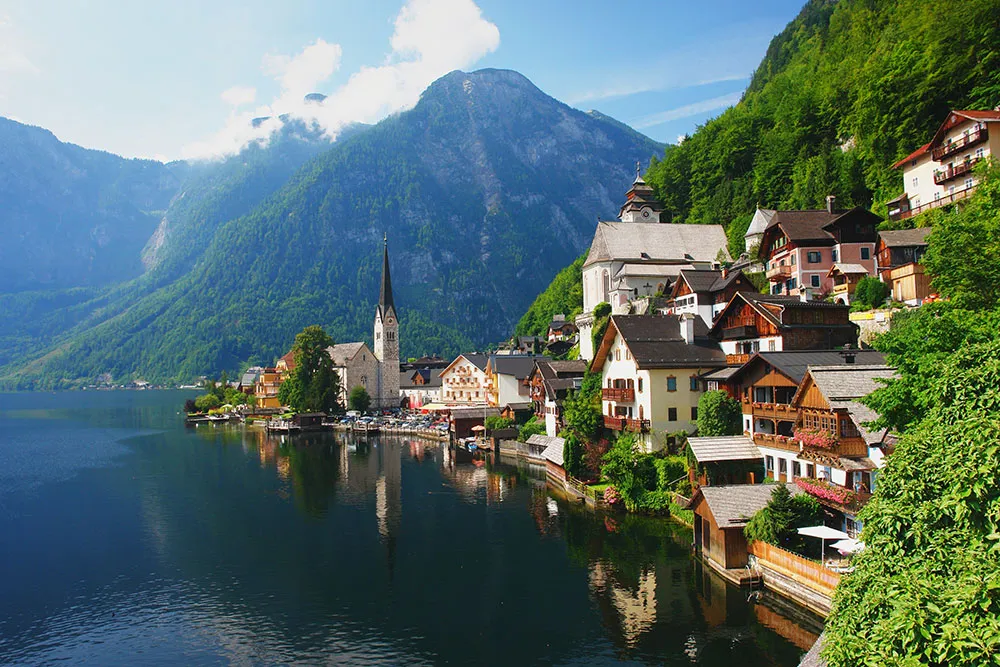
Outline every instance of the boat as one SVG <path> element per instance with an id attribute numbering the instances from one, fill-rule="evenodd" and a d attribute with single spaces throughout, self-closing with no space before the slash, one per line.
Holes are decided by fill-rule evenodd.
<path id="1" fill-rule="evenodd" d="M 372 422 L 355 422 L 351 427 L 352 432 L 365 435 L 376 434 L 380 433 L 380 428 L 379 424 Z"/>

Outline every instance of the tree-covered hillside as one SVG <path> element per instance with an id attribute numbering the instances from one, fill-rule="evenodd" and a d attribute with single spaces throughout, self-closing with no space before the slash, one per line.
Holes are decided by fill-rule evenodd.
<path id="1" fill-rule="evenodd" d="M 515 330 L 516 336 L 531 335 L 546 336 L 554 314 L 563 314 L 570 321 L 582 311 L 583 302 L 582 279 L 582 268 L 587 256 L 586 253 L 559 272 L 548 286 L 534 301 L 519 321 Z"/>
<path id="2" fill-rule="evenodd" d="M 369 339 L 378 278 L 382 236 L 388 232 L 404 356 L 426 353 L 450 354 L 487 344 L 512 329 L 518 317 L 559 268 L 579 255 L 591 238 L 594 216 L 614 213 L 632 177 L 632 164 L 662 151 L 662 146 L 607 118 L 577 111 L 546 96 L 518 73 L 486 69 L 475 73 L 453 72 L 431 86 L 416 107 L 342 141 L 300 169 L 287 184 L 245 215 L 221 223 L 188 274 L 120 308 L 110 303 L 106 319 L 90 319 L 41 358 L 7 366 L 6 381 L 13 386 L 55 386 L 107 372 L 116 378 L 141 375 L 147 379 L 180 379 L 237 367 L 244 361 L 267 362 L 287 350 L 295 333 L 310 324 L 320 324 L 339 341 Z"/>
<path id="3" fill-rule="evenodd" d="M 890 165 L 927 142 L 950 108 L 992 108 L 1000 103 L 1000 9 L 996 0 L 966 0 L 959 11 L 942 13 L 943 5 L 923 0 L 811 0 L 782 33 L 775 37 L 740 103 L 704 125 L 652 165 L 646 178 L 655 187 L 675 221 L 724 224 L 729 227 L 732 251 L 742 250 L 742 238 L 756 204 L 770 208 L 821 208 L 828 194 L 836 195 L 838 206 L 862 205 L 881 213 L 885 202 L 902 192 L 901 176 Z"/>

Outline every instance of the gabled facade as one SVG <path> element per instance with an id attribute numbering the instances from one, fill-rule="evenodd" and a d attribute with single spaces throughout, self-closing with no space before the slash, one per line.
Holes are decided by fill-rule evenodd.
<path id="1" fill-rule="evenodd" d="M 700 376 L 705 372 L 725 366 L 725 357 L 717 342 L 707 337 L 708 329 L 699 318 L 691 314 L 679 315 L 613 315 L 591 366 L 592 370 L 601 373 L 602 407 L 605 428 L 614 431 L 630 431 L 636 433 L 647 451 L 659 450 L 666 445 L 668 435 L 682 430 L 692 434 L 696 429 L 698 400 L 703 392 Z"/>
<path id="2" fill-rule="evenodd" d="M 256 408 L 276 409 L 281 407 L 278 397 L 278 392 L 283 378 L 280 371 L 276 368 L 265 368 L 257 377 L 254 390 L 256 401 Z"/>
<path id="3" fill-rule="evenodd" d="M 411 409 L 416 409 L 429 404 L 439 402 L 441 393 L 441 379 L 437 371 L 430 369 L 413 369 L 400 372 L 400 390 L 405 406 Z"/>
<path id="4" fill-rule="evenodd" d="M 828 273 L 827 278 L 832 284 L 831 296 L 835 303 L 843 305 L 851 305 L 855 289 L 859 281 L 863 278 L 870 275 L 868 270 L 863 266 L 859 264 L 835 263 Z"/>
<path id="5" fill-rule="evenodd" d="M 577 327 L 573 322 L 566 320 L 564 314 L 558 314 L 553 316 L 553 320 L 548 327 L 547 338 L 549 343 L 560 341 L 571 341 L 576 339 Z"/>
<path id="6" fill-rule="evenodd" d="M 667 312 L 675 314 L 692 313 L 698 315 L 707 326 L 711 327 L 715 318 L 725 307 L 737 292 L 749 292 L 754 293 L 758 291 L 741 270 L 730 271 L 726 269 L 716 270 L 697 270 L 685 269 L 680 271 L 671 291 Z"/>
<path id="7" fill-rule="evenodd" d="M 595 352 L 592 341 L 593 310 L 599 303 L 608 302 L 614 314 L 622 314 L 638 308 L 632 305 L 641 300 L 647 303 L 640 309 L 649 310 L 649 302 L 657 295 L 667 294 L 682 268 L 713 268 L 721 257 L 728 260 L 726 235 L 722 225 L 700 225 L 666 224 L 661 221 L 662 206 L 655 200 L 652 189 L 638 176 L 626 197 L 626 203 L 620 211 L 620 221 L 599 221 L 583 270 L 583 313 L 576 318 L 580 341 L 580 358 L 591 360 Z"/>
<path id="8" fill-rule="evenodd" d="M 378 382 L 379 362 L 372 350 L 363 342 L 337 344 L 326 349 L 333 362 L 333 368 L 338 374 L 340 381 L 340 392 L 339 401 L 341 405 L 347 407 L 349 394 L 353 388 L 359 386 L 363 387 L 372 399 L 372 406 L 376 407 L 375 398 L 378 394 Z M 394 407 L 399 407 L 398 400 Z"/>
<path id="9" fill-rule="evenodd" d="M 719 341 L 730 365 L 743 365 L 756 352 L 791 350 L 830 349 L 848 345 L 857 346 L 857 326 L 850 322 L 848 306 L 823 302 L 803 301 L 802 297 L 791 297 L 740 292 L 735 295 L 716 319 L 709 335 Z"/>
<path id="10" fill-rule="evenodd" d="M 876 255 L 878 275 L 888 285 L 893 299 L 911 305 L 918 305 L 933 294 L 932 288 L 921 261 L 927 248 L 927 240 L 932 228 L 922 228 L 880 232 Z"/>
<path id="11" fill-rule="evenodd" d="M 975 189 L 977 182 L 973 169 L 976 163 L 1000 152 L 1000 139 L 997 134 L 1000 110 L 952 110 L 929 142 L 892 166 L 902 172 L 904 193 L 888 203 L 888 213 L 891 220 L 905 219 L 928 210 L 953 203 L 968 196 Z"/>
<path id="12" fill-rule="evenodd" d="M 441 395 L 441 401 L 446 404 L 487 404 L 491 385 L 490 379 L 486 372 L 488 358 L 481 354 L 464 354 L 459 356 L 439 374 L 442 382 Z"/>
<path id="13" fill-rule="evenodd" d="M 771 294 L 822 296 L 832 291 L 833 284 L 827 274 L 835 263 L 859 264 L 870 274 L 874 274 L 874 255 L 877 238 L 876 228 L 882 219 L 865 209 L 835 210 L 830 196 L 826 210 L 773 211 L 769 223 L 762 236 L 759 253 L 766 266 L 766 276 L 771 285 Z"/>
<path id="14" fill-rule="evenodd" d="M 492 355 L 487 362 L 485 373 L 489 381 L 489 387 L 487 401 L 490 405 L 501 407 L 511 404 L 523 403 L 530 401 L 528 378 L 534 368 L 537 357 L 518 355 Z"/>
<path id="15" fill-rule="evenodd" d="M 549 360 L 536 360 L 534 367 L 527 381 L 529 396 L 533 404 L 536 418 L 545 422 L 547 436 L 554 437 L 564 429 L 562 405 L 569 391 L 579 388 L 588 363 L 582 360 L 553 361 Z"/>

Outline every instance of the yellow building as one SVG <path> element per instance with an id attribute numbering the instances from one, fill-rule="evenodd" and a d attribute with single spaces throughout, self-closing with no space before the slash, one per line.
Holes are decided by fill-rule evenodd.
<path id="1" fill-rule="evenodd" d="M 695 432 L 698 401 L 703 392 L 700 376 L 706 372 L 726 366 L 726 357 L 718 343 L 708 337 L 708 328 L 700 318 L 692 313 L 680 315 L 613 315 L 590 368 L 602 376 L 602 409 L 605 427 L 614 431 L 630 431 L 636 433 L 647 451 L 655 451 L 666 446 L 668 435 L 680 431 Z"/>
<path id="2" fill-rule="evenodd" d="M 275 368 L 266 368 L 258 377 L 255 386 L 256 404 L 258 408 L 280 408 L 281 406 L 278 397 L 279 388 L 283 378 L 281 372 Z"/>

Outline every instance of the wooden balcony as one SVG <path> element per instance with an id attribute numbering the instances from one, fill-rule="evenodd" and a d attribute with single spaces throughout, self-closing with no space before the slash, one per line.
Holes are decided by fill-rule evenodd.
<path id="1" fill-rule="evenodd" d="M 797 411 L 789 404 L 774 403 L 750 402 L 744 402 L 744 406 L 743 410 L 744 414 L 751 414 L 756 417 L 786 421 L 795 421 L 797 417 Z"/>
<path id="2" fill-rule="evenodd" d="M 619 402 L 635 402 L 635 390 L 632 388 L 602 388 L 602 399 L 605 400 Z"/>
<path id="3" fill-rule="evenodd" d="M 932 158 L 936 161 L 940 161 L 945 157 L 960 151 L 967 147 L 988 139 L 988 130 L 985 126 L 978 130 L 962 137 L 955 141 L 937 147 L 932 150 Z"/>
<path id="4" fill-rule="evenodd" d="M 650 428 L 650 421 L 620 417 L 604 416 L 604 426 L 610 430 L 621 431 L 628 431 L 636 433 L 648 433 Z"/>
<path id="5" fill-rule="evenodd" d="M 855 284 L 851 283 L 844 283 L 842 284 L 834 285 L 830 294 L 835 297 L 840 296 L 853 294 Z"/>
<path id="6" fill-rule="evenodd" d="M 975 190 L 976 186 L 974 185 L 970 188 L 966 188 L 962 190 L 958 190 L 953 193 L 946 195 L 927 203 L 911 209 L 890 214 L 890 220 L 901 220 L 909 218 L 931 209 L 949 205 L 967 197 Z"/>
<path id="7" fill-rule="evenodd" d="M 723 339 L 726 340 L 742 339 L 757 338 L 759 334 L 756 325 L 744 325 L 742 326 L 731 327 L 723 329 Z"/>
<path id="8" fill-rule="evenodd" d="M 952 167 L 948 167 L 941 170 L 935 170 L 933 175 L 935 184 L 940 185 L 946 182 L 972 172 L 974 166 L 979 160 L 979 158 L 973 158 L 973 159 L 960 163 Z"/>
<path id="9" fill-rule="evenodd" d="M 791 277 L 791 271 L 792 267 L 787 265 L 781 266 L 779 265 L 767 270 L 766 275 L 767 279 L 772 282 L 783 282 Z"/>
<path id="10" fill-rule="evenodd" d="M 754 433 L 752 437 L 756 445 L 770 448 L 799 453 L 801 450 L 800 444 L 789 436 L 784 436 L 761 433 Z"/>
<path id="11" fill-rule="evenodd" d="M 741 366 L 747 363 L 752 355 L 749 354 L 726 354 L 726 361 L 727 365 L 732 366 Z"/>

